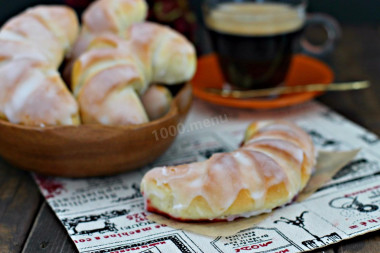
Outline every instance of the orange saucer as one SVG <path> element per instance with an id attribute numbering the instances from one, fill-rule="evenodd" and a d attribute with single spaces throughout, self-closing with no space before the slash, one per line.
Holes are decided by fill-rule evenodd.
<path id="1" fill-rule="evenodd" d="M 192 81 L 193 87 L 193 92 L 195 96 L 215 104 L 239 108 L 270 109 L 284 107 L 301 103 L 309 100 L 322 93 L 320 92 L 309 92 L 283 95 L 273 99 L 243 99 L 227 98 L 205 92 L 202 88 L 222 88 L 224 81 L 218 65 L 216 56 L 213 54 L 209 54 L 198 59 L 198 69 Z M 319 83 L 327 85 L 333 81 L 334 75 L 331 69 L 326 65 L 320 61 L 304 55 L 294 55 L 291 66 L 287 77 L 285 81 L 285 85 L 289 86 L 311 84 Z"/>

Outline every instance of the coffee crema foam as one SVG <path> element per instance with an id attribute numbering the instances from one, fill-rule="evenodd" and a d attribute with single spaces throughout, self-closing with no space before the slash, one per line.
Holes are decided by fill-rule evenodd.
<path id="1" fill-rule="evenodd" d="M 206 19 L 206 23 L 209 29 L 219 32 L 237 35 L 262 36 L 283 34 L 295 31 L 299 29 L 303 26 L 305 18 L 305 12 L 285 4 L 273 3 L 224 3 L 226 4 L 221 4 L 215 9 L 211 10 Z"/>

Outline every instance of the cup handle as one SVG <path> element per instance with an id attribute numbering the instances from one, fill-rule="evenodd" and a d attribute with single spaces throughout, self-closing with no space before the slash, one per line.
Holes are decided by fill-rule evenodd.
<path id="1" fill-rule="evenodd" d="M 317 25 L 322 25 L 327 33 L 327 38 L 324 44 L 320 45 L 314 45 L 308 41 L 304 35 L 300 41 L 301 47 L 303 52 L 309 55 L 318 57 L 326 55 L 332 52 L 334 48 L 336 42 L 341 36 L 341 28 L 338 22 L 332 17 L 326 14 L 317 13 L 315 14 L 309 14 L 306 19 L 305 29 L 310 26 Z"/>

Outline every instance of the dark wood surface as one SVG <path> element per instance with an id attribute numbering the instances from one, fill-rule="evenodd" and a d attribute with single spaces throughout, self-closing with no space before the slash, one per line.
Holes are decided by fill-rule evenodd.
<path id="1" fill-rule="evenodd" d="M 63 227 L 48 206 L 39 192 L 29 173 L 16 169 L 0 159 L 0 253 L 15 252 L 23 252 L 27 253 L 46 252 L 58 253 L 63 252 L 78 252 Z M 337 81 L 345 81 L 369 79 L 372 84 L 371 89 L 338 93 L 328 93 L 317 99 L 349 119 L 380 135 L 380 25 L 374 26 L 363 25 L 361 26 L 343 26 L 343 35 L 333 54 L 323 59 L 335 72 Z M 380 231 L 378 231 L 336 244 L 321 250 L 312 252 L 341 253 L 376 253 L 380 252 Z"/>

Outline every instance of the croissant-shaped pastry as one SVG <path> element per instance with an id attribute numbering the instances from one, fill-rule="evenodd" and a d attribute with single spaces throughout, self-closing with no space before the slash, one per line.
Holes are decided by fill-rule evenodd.
<path id="1" fill-rule="evenodd" d="M 144 196 L 147 210 L 160 213 L 178 220 L 232 220 L 238 217 L 247 217 L 269 211 L 290 202 L 304 187 L 308 181 L 315 163 L 315 154 L 312 140 L 302 129 L 291 123 L 283 121 L 253 123 L 247 128 L 244 145 L 232 152 L 215 154 L 206 161 L 176 166 L 161 167 L 150 170 L 143 178 L 141 184 L 141 191 Z"/>
<path id="2" fill-rule="evenodd" d="M 72 83 L 72 89 L 80 104 L 82 120 L 85 123 L 99 123 L 107 125 L 115 125 L 138 124 L 148 122 L 148 117 L 136 91 L 142 91 L 147 85 L 147 81 L 144 76 L 142 68 L 129 49 L 128 43 L 117 36 L 109 34 L 95 39 L 91 44 L 87 52 L 83 54 L 75 63 L 73 68 Z"/>
<path id="3" fill-rule="evenodd" d="M 71 58 L 76 59 L 84 52 L 85 52 L 92 40 L 97 36 L 108 33 L 119 35 L 121 35 L 131 24 L 141 22 L 146 19 L 148 7 L 145 0 L 97 0 L 90 5 L 85 11 L 82 16 L 82 28 L 78 39 L 73 48 Z"/>
<path id="4" fill-rule="evenodd" d="M 166 84 L 176 84 L 190 80 L 194 75 L 196 68 L 196 58 L 195 49 L 193 46 L 185 37 L 169 27 L 150 22 L 135 23 L 129 27 L 123 37 L 127 39 L 131 44 L 132 50 L 143 63 L 145 70 L 145 75 L 154 82 Z"/>
<path id="5" fill-rule="evenodd" d="M 0 117 L 13 123 L 38 126 L 49 125 L 66 125 L 79 124 L 78 105 L 62 80 L 57 70 L 63 59 L 65 54 L 69 51 L 77 36 L 79 25 L 74 11 L 68 7 L 52 6 L 39 6 L 28 10 L 21 14 L 9 20 L 0 31 Z"/>
<path id="6" fill-rule="evenodd" d="M 72 88 L 79 101 L 83 123 L 98 123 L 112 125 L 141 124 L 149 120 L 140 98 L 148 88 L 151 83 L 164 82 L 169 84 L 183 82 L 190 79 L 194 75 L 196 62 L 195 50 L 191 43 L 177 32 L 164 26 L 146 22 L 132 25 L 126 32 L 129 39 L 125 40 L 113 34 L 109 34 L 97 37 L 91 43 L 87 51 L 80 56 L 74 64 L 72 74 Z"/>

